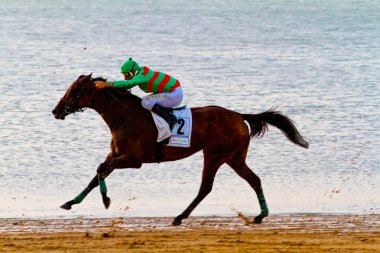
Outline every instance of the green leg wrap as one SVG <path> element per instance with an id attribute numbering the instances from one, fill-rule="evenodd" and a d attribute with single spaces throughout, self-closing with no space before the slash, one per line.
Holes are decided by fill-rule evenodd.
<path id="1" fill-rule="evenodd" d="M 87 186 L 79 195 L 74 198 L 74 202 L 77 204 L 81 203 L 83 200 L 88 194 L 91 191 Z"/>
<path id="2" fill-rule="evenodd" d="M 99 175 L 99 179 L 100 191 L 102 194 L 106 194 L 107 192 L 107 187 L 105 181 L 105 179 L 100 177 Z"/>
<path id="3" fill-rule="evenodd" d="M 269 212 L 263 192 L 262 192 L 258 194 L 258 199 L 260 204 L 261 210 L 261 215 L 264 216 L 268 216 Z"/>

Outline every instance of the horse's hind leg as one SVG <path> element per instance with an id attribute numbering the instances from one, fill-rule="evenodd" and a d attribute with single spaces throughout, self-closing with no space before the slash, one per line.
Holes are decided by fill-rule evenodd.
<path id="1" fill-rule="evenodd" d="M 249 183 L 250 185 L 255 191 L 256 192 L 261 209 L 261 213 L 256 218 L 255 216 L 254 223 L 260 224 L 262 221 L 264 217 L 268 216 L 269 212 L 263 192 L 260 178 L 250 170 L 245 161 L 246 155 L 246 151 L 244 151 L 235 156 L 231 160 L 227 161 L 227 164 L 231 166 L 235 172 Z"/>
<path id="2" fill-rule="evenodd" d="M 205 157 L 202 179 L 201 185 L 198 193 L 196 197 L 186 209 L 179 215 L 173 220 L 172 225 L 180 225 L 182 222 L 182 220 L 188 218 L 191 213 L 202 200 L 211 192 L 214 180 L 216 173 L 219 168 L 223 163 L 224 162 L 218 162 L 212 159 L 208 159 Z"/>

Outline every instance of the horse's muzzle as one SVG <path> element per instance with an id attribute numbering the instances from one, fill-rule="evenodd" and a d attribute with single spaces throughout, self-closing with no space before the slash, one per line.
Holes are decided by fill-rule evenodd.
<path id="1" fill-rule="evenodd" d="M 66 115 L 67 115 L 67 114 L 66 110 L 59 112 L 57 111 L 59 110 L 54 109 L 53 108 L 52 113 L 56 119 L 59 119 L 64 120 Z"/>

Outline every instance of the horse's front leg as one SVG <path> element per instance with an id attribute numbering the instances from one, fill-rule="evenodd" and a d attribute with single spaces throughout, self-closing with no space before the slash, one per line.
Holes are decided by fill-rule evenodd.
<path id="1" fill-rule="evenodd" d="M 102 199 L 105 206 L 107 209 L 109 206 L 111 201 L 107 194 L 107 189 L 105 179 L 115 168 L 140 168 L 142 164 L 141 162 L 137 162 L 136 159 L 132 159 L 131 157 L 126 155 L 122 155 L 117 157 L 111 154 L 109 154 L 104 162 L 100 164 L 97 170 L 97 174 L 91 181 L 87 187 L 78 195 L 73 199 L 65 203 L 60 207 L 66 210 L 70 210 L 72 207 L 72 205 L 81 203 L 86 196 L 96 187 L 100 184 L 100 191 L 102 195 Z"/>
<path id="2" fill-rule="evenodd" d="M 142 164 L 141 162 L 136 160 L 137 159 L 132 159 L 132 157 L 127 155 L 122 155 L 117 157 L 116 157 L 109 160 L 109 161 L 105 162 L 99 166 L 98 171 L 97 169 L 98 182 L 100 186 L 100 190 L 105 208 L 108 209 L 109 206 L 111 201 L 109 197 L 107 195 L 107 189 L 105 181 L 105 178 L 116 168 L 140 168 Z"/>
<path id="3" fill-rule="evenodd" d="M 100 192 L 102 196 L 103 203 L 106 209 L 108 209 L 110 205 L 111 201 L 109 197 L 107 195 L 107 189 L 105 181 L 105 178 L 115 169 L 109 165 L 107 167 L 107 163 L 103 163 L 101 164 L 100 164 L 97 170 L 97 175 L 98 183 L 100 187 Z"/>
<path id="4" fill-rule="evenodd" d="M 97 174 L 90 182 L 86 188 L 79 194 L 73 199 L 67 202 L 61 206 L 62 209 L 69 210 L 72 208 L 72 205 L 81 203 L 84 199 L 93 189 L 99 185 L 99 175 Z M 105 174 L 102 175 L 103 179 L 109 175 L 112 171 L 108 171 L 110 172 L 107 174 L 103 173 Z M 101 163 L 98 168 L 99 171 L 99 169 L 102 165 Z"/>
<path id="5" fill-rule="evenodd" d="M 90 182 L 86 188 L 78 195 L 73 199 L 67 202 L 61 206 L 62 209 L 69 210 L 72 208 L 72 205 L 81 203 L 84 199 L 93 189 L 99 185 L 99 178 L 98 173 Z M 107 156 L 104 163 L 100 164 L 98 167 L 97 171 L 102 170 L 103 164 L 110 160 L 117 155 L 114 151 L 111 151 Z M 112 171 L 107 171 L 108 174 L 105 173 L 105 170 L 103 174 L 103 179 L 109 175 Z"/>

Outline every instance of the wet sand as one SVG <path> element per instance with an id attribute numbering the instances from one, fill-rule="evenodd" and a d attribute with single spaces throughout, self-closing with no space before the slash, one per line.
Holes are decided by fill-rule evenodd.
<path id="1" fill-rule="evenodd" d="M 252 218 L 240 214 L 235 217 L 192 217 L 184 221 L 182 225 L 177 227 L 171 226 L 172 217 L 168 218 L 125 218 L 99 219 L 80 218 L 72 219 L 43 219 L 39 220 L 23 219 L 0 219 L 0 252 L 380 252 L 380 215 L 376 214 L 368 215 L 325 215 L 315 214 L 273 215 L 264 220 L 263 224 L 248 224 Z"/>

